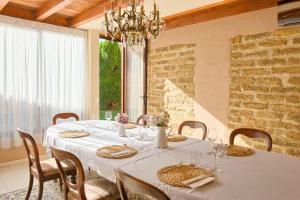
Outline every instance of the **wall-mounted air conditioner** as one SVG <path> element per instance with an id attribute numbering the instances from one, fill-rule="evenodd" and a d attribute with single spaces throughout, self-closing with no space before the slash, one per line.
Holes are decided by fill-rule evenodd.
<path id="1" fill-rule="evenodd" d="M 278 0 L 278 22 L 280 26 L 287 26 L 291 25 L 300 24 L 300 0 Z"/>

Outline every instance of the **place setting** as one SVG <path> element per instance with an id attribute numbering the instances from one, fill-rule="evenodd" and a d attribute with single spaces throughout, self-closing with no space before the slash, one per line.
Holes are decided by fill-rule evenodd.
<path id="1" fill-rule="evenodd" d="M 161 169 L 157 172 L 157 176 L 159 180 L 165 184 L 167 184 L 175 187 L 196 188 L 200 187 L 209 183 L 215 180 L 215 176 L 213 172 L 208 169 L 196 166 L 191 164 L 189 165 L 185 165 L 181 164 L 183 165 L 173 165 L 165 167 Z"/>
<path id="2" fill-rule="evenodd" d="M 138 153 L 138 150 L 132 147 L 125 144 L 123 145 L 113 145 L 102 147 L 98 149 L 97 148 L 96 154 L 100 157 L 112 159 L 119 159 L 128 158 L 134 156 Z"/>
<path id="3" fill-rule="evenodd" d="M 67 130 L 69 131 L 64 131 L 59 133 L 59 137 L 62 138 L 81 138 L 86 137 L 90 135 L 90 133 L 83 130 Z"/>

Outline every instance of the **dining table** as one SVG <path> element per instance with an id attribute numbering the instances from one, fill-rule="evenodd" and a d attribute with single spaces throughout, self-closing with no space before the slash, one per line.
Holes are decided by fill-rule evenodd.
<path id="1" fill-rule="evenodd" d="M 162 149 L 156 148 L 155 141 L 155 129 L 138 126 L 136 128 L 126 129 L 126 137 L 119 137 L 117 124 L 113 121 L 103 120 L 86 120 L 84 121 L 77 121 L 60 123 L 50 127 L 45 132 L 43 144 L 49 151 L 51 146 L 70 152 L 76 155 L 82 163 L 85 168 L 90 168 L 102 176 L 112 181 L 115 181 L 115 175 L 114 170 L 118 168 L 135 177 L 161 189 L 173 200 L 300 200 L 300 159 L 280 153 L 255 150 L 255 153 L 249 156 L 224 156 L 216 159 L 217 169 L 215 173 L 215 180 L 209 184 L 193 189 L 182 187 L 177 187 L 165 184 L 158 179 L 157 172 L 162 168 L 173 165 L 191 164 L 191 158 L 192 152 L 197 152 L 203 155 L 208 155 L 211 145 L 208 141 L 188 137 L 185 141 L 175 142 L 169 142 L 167 148 Z M 131 157 L 120 159 L 113 159 L 100 157 L 96 153 L 98 149 L 110 145 L 126 145 L 131 146 L 137 149 L 138 153 Z M 78 138 L 62 138 L 59 134 L 65 131 L 72 131 L 75 130 L 82 130 L 89 133 L 89 136 Z M 206 156 L 200 158 L 205 162 Z"/>

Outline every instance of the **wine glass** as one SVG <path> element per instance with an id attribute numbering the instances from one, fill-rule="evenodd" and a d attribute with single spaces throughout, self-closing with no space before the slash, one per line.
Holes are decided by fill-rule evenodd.
<path id="1" fill-rule="evenodd" d="M 213 145 L 218 138 L 216 129 L 214 128 L 210 129 L 208 129 L 208 133 L 207 137 L 209 142 L 210 142 L 210 152 L 214 151 L 213 150 Z"/>
<path id="2" fill-rule="evenodd" d="M 109 130 L 111 128 L 111 124 L 109 122 L 112 118 L 112 112 L 110 111 L 106 111 L 105 116 L 106 121 L 107 119 L 107 124 L 106 126 Z"/>
<path id="3" fill-rule="evenodd" d="M 209 141 L 213 143 L 218 139 L 217 132 L 215 128 L 211 128 L 213 129 L 208 129 L 208 133 L 207 137 Z"/>
<path id="4" fill-rule="evenodd" d="M 106 111 L 105 115 L 105 119 L 109 121 L 112 119 L 112 112 L 110 111 Z"/>

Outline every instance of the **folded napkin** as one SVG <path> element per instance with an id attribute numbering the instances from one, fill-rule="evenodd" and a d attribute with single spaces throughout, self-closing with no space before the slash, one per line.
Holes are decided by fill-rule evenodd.
<path id="1" fill-rule="evenodd" d="M 200 176 L 198 176 L 188 180 L 183 181 L 183 185 L 184 184 L 191 188 L 195 188 L 200 187 L 207 184 L 211 182 L 216 179 L 213 177 L 209 177 L 202 175 Z"/>
<path id="2" fill-rule="evenodd" d="M 110 155 L 115 157 L 118 156 L 125 155 L 131 152 L 130 151 L 129 149 L 126 149 L 124 150 L 112 153 L 110 153 Z"/>

